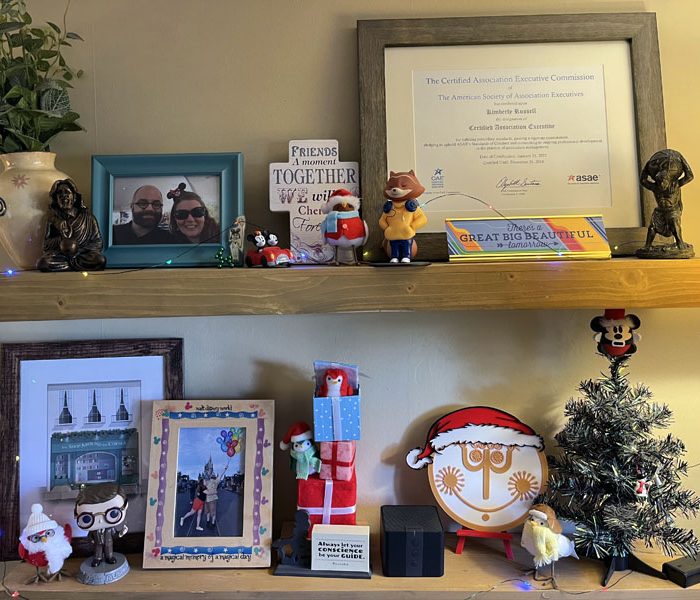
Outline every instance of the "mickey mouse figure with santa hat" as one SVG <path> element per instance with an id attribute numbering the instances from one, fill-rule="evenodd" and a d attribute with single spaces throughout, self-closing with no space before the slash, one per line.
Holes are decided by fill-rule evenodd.
<path id="1" fill-rule="evenodd" d="M 293 424 L 287 431 L 280 444 L 280 448 L 284 451 L 288 450 L 291 445 L 290 456 L 294 463 L 293 467 L 297 479 L 307 480 L 309 476 L 320 471 L 321 467 L 321 461 L 317 454 L 317 450 L 313 442 L 313 437 L 310 426 L 306 422 L 298 421 Z"/>
<path id="2" fill-rule="evenodd" d="M 31 514 L 20 537 L 19 554 L 22 559 L 36 568 L 36 576 L 27 583 L 48 582 L 56 579 L 60 581 L 62 575 L 67 575 L 62 569 L 65 560 L 70 556 L 72 549 L 70 542 L 72 537 L 71 525 L 59 526 L 56 521 L 44 514 L 42 504 L 33 504 L 31 508 Z M 41 571 L 45 568 L 45 572 Z"/>
<path id="3" fill-rule="evenodd" d="M 598 316 L 592 319 L 590 326 L 596 333 L 594 337 L 597 343 L 598 352 L 610 359 L 617 359 L 634 354 L 637 350 L 636 343 L 642 338 L 636 331 L 641 325 L 640 319 L 635 314 L 625 314 L 625 309 L 605 309 L 604 315 Z"/>
<path id="4" fill-rule="evenodd" d="M 352 256 L 352 264 L 359 264 L 356 252 L 357 248 L 365 243 L 368 236 L 368 228 L 366 222 L 359 216 L 360 199 L 346 189 L 338 189 L 332 193 L 321 209 L 326 216 L 321 226 L 324 242 L 334 247 L 334 264 L 339 265 L 339 249 L 349 249 Z"/>

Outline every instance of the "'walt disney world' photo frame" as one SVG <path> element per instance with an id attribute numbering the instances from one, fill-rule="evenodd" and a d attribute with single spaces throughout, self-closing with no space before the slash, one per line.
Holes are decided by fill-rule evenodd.
<path id="1" fill-rule="evenodd" d="M 272 517 L 272 471 L 274 430 L 274 400 L 179 400 L 154 402 L 153 413 L 143 568 L 171 568 L 270 567 Z"/>

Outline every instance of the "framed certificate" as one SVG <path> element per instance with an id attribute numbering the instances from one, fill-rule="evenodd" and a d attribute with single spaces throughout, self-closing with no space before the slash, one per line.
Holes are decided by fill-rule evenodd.
<path id="1" fill-rule="evenodd" d="M 426 191 L 419 201 L 429 221 L 418 237 L 420 259 L 443 260 L 448 256 L 443 222 L 448 218 L 508 217 L 531 215 L 603 214 L 614 254 L 630 254 L 642 243 L 655 201 L 639 188 L 638 175 L 649 156 L 666 145 L 656 22 L 654 13 L 629 13 L 364 21 L 358 21 L 361 143 L 361 179 L 365 218 L 370 222 L 380 215 L 387 172 L 414 169 Z M 371 261 L 384 261 L 380 230 L 375 227 L 365 249 Z"/>

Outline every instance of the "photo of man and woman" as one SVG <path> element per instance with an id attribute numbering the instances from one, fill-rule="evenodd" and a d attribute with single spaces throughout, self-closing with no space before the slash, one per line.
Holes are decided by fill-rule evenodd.
<path id="1" fill-rule="evenodd" d="M 177 479 L 177 489 L 175 507 L 174 537 L 240 537 L 243 532 L 243 508 L 245 476 L 245 428 L 236 427 L 220 428 L 192 428 L 182 427 L 179 432 Z"/>
<path id="2" fill-rule="evenodd" d="M 120 177 L 114 179 L 112 218 L 112 245 L 209 244 L 220 244 L 220 203 L 221 199 L 220 176 L 199 175 L 195 176 L 174 175 L 176 176 Z"/>

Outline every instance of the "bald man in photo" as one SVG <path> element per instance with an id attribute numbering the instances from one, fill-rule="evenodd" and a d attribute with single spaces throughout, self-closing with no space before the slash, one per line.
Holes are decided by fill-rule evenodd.
<path id="1" fill-rule="evenodd" d="M 174 243 L 172 235 L 166 230 L 158 227 L 163 217 L 163 201 L 161 192 L 155 186 L 145 185 L 140 187 L 135 191 L 130 204 L 133 219 L 128 223 L 113 226 L 113 245 L 156 244 L 165 244 Z"/>

